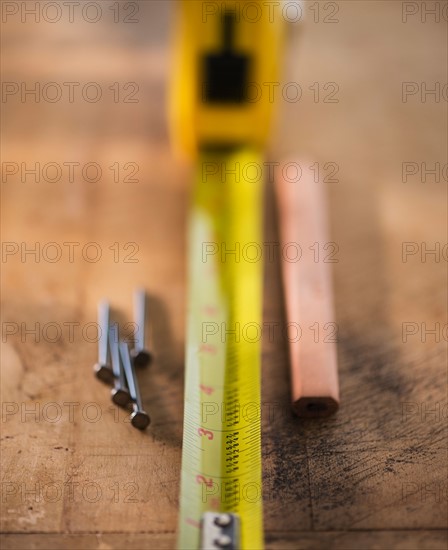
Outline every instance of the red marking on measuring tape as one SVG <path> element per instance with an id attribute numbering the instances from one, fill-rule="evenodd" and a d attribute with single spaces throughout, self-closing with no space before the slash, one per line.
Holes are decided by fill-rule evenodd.
<path id="1" fill-rule="evenodd" d="M 207 487 L 212 488 L 213 486 L 213 482 L 212 478 L 208 479 L 207 479 L 202 475 L 197 475 L 196 478 L 197 483 L 202 484 L 200 483 L 204 483 Z"/>
<path id="2" fill-rule="evenodd" d="M 209 306 L 205 306 L 203 310 L 206 315 L 214 316 L 216 315 L 218 310 L 217 309 L 215 306 L 207 305 Z"/>
<path id="3" fill-rule="evenodd" d="M 210 431 L 203 428 L 198 428 L 198 435 L 202 436 L 206 436 L 209 440 L 213 440 L 214 436 L 213 432 Z"/>
<path id="4" fill-rule="evenodd" d="M 186 518 L 185 522 L 190 525 L 194 527 L 199 529 L 200 527 L 200 522 L 191 518 Z"/>
<path id="5" fill-rule="evenodd" d="M 215 497 L 211 499 L 210 504 L 212 510 L 219 510 L 220 506 L 220 500 L 216 497 Z"/>
<path id="6" fill-rule="evenodd" d="M 200 352 L 210 353 L 212 354 L 216 354 L 216 346 L 208 344 L 202 344 L 199 349 Z"/>

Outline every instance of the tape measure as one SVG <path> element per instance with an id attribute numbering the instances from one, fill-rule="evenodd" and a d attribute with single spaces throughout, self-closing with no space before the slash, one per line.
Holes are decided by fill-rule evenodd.
<path id="1" fill-rule="evenodd" d="M 172 86 L 171 117 L 175 140 L 180 149 L 195 159 L 196 171 L 190 211 L 188 285 L 184 424 L 178 547 L 182 549 L 217 548 L 263 549 L 261 446 L 260 413 L 261 408 L 260 383 L 262 305 L 262 243 L 263 147 L 267 139 L 272 107 L 268 91 L 258 96 L 263 83 L 276 81 L 282 35 L 280 17 L 274 19 L 263 1 L 224 1 L 219 3 L 185 0 L 181 2 L 176 37 L 177 68 Z M 259 8 L 256 22 L 248 17 L 250 6 Z M 248 95 L 250 87 L 258 92 L 254 102 Z"/>
<path id="2" fill-rule="evenodd" d="M 203 146 L 220 145 L 250 144 L 263 150 L 268 140 L 274 103 L 272 92 L 278 82 L 284 31 L 284 22 L 280 3 L 257 0 L 223 0 L 219 2 L 196 0 L 182 0 L 176 5 L 179 9 L 174 30 L 174 63 L 170 88 L 170 120 L 172 140 L 177 150 L 194 158 Z"/>
<path id="3" fill-rule="evenodd" d="M 262 311 L 262 261 L 250 261 L 243 249 L 253 248 L 251 260 L 257 247 L 261 248 L 262 198 L 263 180 L 253 182 L 226 172 L 224 184 L 222 168 L 205 177 L 206 168 L 223 167 L 233 170 L 250 163 L 262 164 L 262 156 L 258 151 L 246 148 L 227 153 L 210 152 L 200 155 L 192 205 L 189 241 L 189 293 L 186 360 L 186 375 L 180 516 L 179 548 L 200 548 L 201 518 L 205 512 L 233 512 L 240 517 L 240 548 L 262 548 L 261 444 L 260 431 L 260 331 Z"/>

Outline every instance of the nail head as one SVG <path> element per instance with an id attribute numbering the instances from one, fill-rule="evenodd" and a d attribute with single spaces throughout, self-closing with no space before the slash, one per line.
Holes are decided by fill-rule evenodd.
<path id="1" fill-rule="evenodd" d="M 140 430 L 143 430 L 147 428 L 150 423 L 150 418 L 148 414 L 143 411 L 136 411 L 131 414 L 130 418 L 131 420 L 131 424 L 136 428 Z"/>
<path id="2" fill-rule="evenodd" d="M 94 372 L 97 378 L 103 382 L 108 384 L 112 384 L 114 379 L 114 376 L 112 371 L 111 368 L 106 365 L 101 365 L 103 364 L 96 363 L 94 366 Z"/>
<path id="3" fill-rule="evenodd" d="M 143 368 L 149 366 L 152 361 L 152 355 L 148 352 L 145 350 L 139 350 L 137 351 L 133 350 L 131 351 L 131 355 L 133 362 L 134 366 L 137 368 Z"/>
<path id="4" fill-rule="evenodd" d="M 112 401 L 117 405 L 122 407 L 126 407 L 126 406 L 130 401 L 130 396 L 128 392 L 122 389 L 115 389 L 115 388 L 111 390 Z"/>

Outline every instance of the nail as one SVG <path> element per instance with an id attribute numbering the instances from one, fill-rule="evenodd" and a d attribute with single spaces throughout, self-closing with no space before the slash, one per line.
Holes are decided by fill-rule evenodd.
<path id="1" fill-rule="evenodd" d="M 112 365 L 112 369 L 114 376 L 114 387 L 111 391 L 112 400 L 117 406 L 125 407 L 129 402 L 131 398 L 127 387 L 123 367 L 120 358 L 118 342 L 118 328 L 117 324 L 114 324 L 109 327 L 109 345 Z"/>
<path id="2" fill-rule="evenodd" d="M 130 395 L 133 402 L 133 411 L 130 417 L 133 426 L 141 430 L 145 429 L 150 424 L 150 417 L 143 409 L 141 398 L 135 373 L 134 367 L 131 361 L 128 346 L 125 342 L 120 342 L 119 346 L 120 354 L 125 373 Z"/>
<path id="3" fill-rule="evenodd" d="M 98 322 L 100 333 L 98 345 L 98 361 L 94 366 L 94 371 L 97 378 L 106 383 L 111 384 L 113 381 L 113 372 L 109 365 L 108 356 L 108 341 L 109 319 L 109 303 L 106 301 L 101 301 L 98 305 Z"/>
<path id="4" fill-rule="evenodd" d="M 146 294 L 144 289 L 136 289 L 134 293 L 134 320 L 137 327 L 136 334 L 136 340 L 134 344 L 134 347 L 131 352 L 132 359 L 135 367 L 140 368 L 148 366 L 152 359 L 151 353 L 145 349 L 145 324 L 146 302 Z"/>

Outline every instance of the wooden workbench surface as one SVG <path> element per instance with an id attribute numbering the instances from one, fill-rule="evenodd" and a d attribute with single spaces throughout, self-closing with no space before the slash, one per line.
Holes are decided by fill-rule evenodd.
<path id="1" fill-rule="evenodd" d="M 177 521 L 182 428 L 185 303 L 185 232 L 190 169 L 170 153 L 165 111 L 170 64 L 169 35 L 172 2 L 140 2 L 136 23 L 113 23 L 112 2 L 102 2 L 103 17 L 95 24 L 76 16 L 72 24 L 65 13 L 59 22 L 21 23 L 19 13 L 3 23 L 3 81 L 19 83 L 59 83 L 65 93 L 59 102 L 48 101 L 56 89 L 41 89 L 40 102 L 17 93 L 3 97 L 2 241 L 10 243 L 2 256 L 2 548 L 173 549 Z M 267 548 L 441 549 L 447 546 L 447 253 L 446 182 L 447 144 L 447 25 L 421 13 L 404 18 L 401 1 L 320 3 L 321 9 L 339 9 L 332 24 L 307 3 L 305 23 L 290 28 L 286 80 L 300 82 L 303 94 L 295 104 L 279 97 L 281 112 L 268 158 L 298 157 L 326 172 L 325 163 L 337 163 L 339 182 L 325 183 L 330 198 L 331 240 L 339 244 L 338 261 L 333 266 L 342 408 L 329 420 L 302 421 L 290 415 L 287 345 L 283 337 L 263 339 L 263 459 Z M 92 329 L 98 300 L 109 296 L 122 326 L 132 319 L 132 289 L 143 284 L 150 294 L 150 337 L 156 360 L 150 370 L 139 373 L 145 408 L 152 414 L 152 424 L 145 434 L 131 428 L 124 413 L 111 406 L 108 389 L 92 376 L 97 350 Z M 264 320 L 269 323 L 285 323 L 278 259 L 266 262 Z M 271 185 L 266 186 L 266 242 L 278 241 Z M 100 87 L 103 96 L 96 104 L 84 100 L 81 90 L 88 81 Z M 103 169 L 100 182 L 85 181 L 81 168 L 95 162 Z M 42 173 L 46 163 L 57 163 L 62 169 L 61 181 L 49 181 L 55 172 Z M 324 102 L 328 81 L 338 84 L 337 103 Z M 440 182 L 431 174 L 421 177 L 424 161 L 428 169 L 440 162 Z M 422 87 L 432 88 L 439 82 L 441 96 L 421 96 Z M 124 102 L 135 89 L 125 83 L 138 83 L 137 102 Z M 77 82 L 72 103 L 63 82 Z M 25 171 L 40 162 L 41 181 Z M 126 180 L 134 166 L 138 165 L 137 183 Z M 74 181 L 70 183 L 67 162 L 74 162 Z M 404 162 L 412 173 L 404 184 L 402 174 Z M 408 95 L 402 100 L 403 82 L 411 82 Z M 25 251 L 38 245 L 37 257 Z M 403 242 L 408 254 L 403 262 Z"/>

